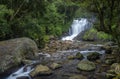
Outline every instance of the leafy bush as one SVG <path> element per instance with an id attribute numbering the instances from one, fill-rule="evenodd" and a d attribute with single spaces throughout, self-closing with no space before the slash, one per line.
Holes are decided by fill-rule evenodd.
<path id="1" fill-rule="evenodd" d="M 12 15 L 13 11 L 10 9 L 9 9 L 4 5 L 0 5 L 0 39 L 6 38 L 8 34 L 9 35 L 11 31 L 11 28 L 8 21 L 9 16 Z"/>
<path id="2" fill-rule="evenodd" d="M 99 32 L 94 28 L 92 28 L 86 32 L 83 37 L 84 40 L 103 40 L 101 41 L 111 40 L 112 38 L 112 36 L 107 34 L 103 32 Z"/>

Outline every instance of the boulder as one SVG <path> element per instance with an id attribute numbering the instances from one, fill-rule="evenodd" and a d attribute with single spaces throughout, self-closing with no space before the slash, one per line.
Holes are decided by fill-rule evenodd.
<path id="1" fill-rule="evenodd" d="M 112 63 L 110 70 L 108 70 L 106 74 L 107 78 L 108 79 L 120 79 L 120 64 L 118 63 L 114 63 L 113 65 Z"/>
<path id="2" fill-rule="evenodd" d="M 18 38 L 14 39 L 3 41 L 0 42 L 0 73 L 4 72 L 9 69 L 16 66 L 16 65 L 20 64 L 22 60 L 27 59 L 32 59 L 36 56 L 36 52 L 38 52 L 38 49 L 36 43 L 32 40 L 28 38 Z"/>
<path id="3" fill-rule="evenodd" d="M 81 60 L 85 57 L 79 52 L 77 53 L 75 54 L 77 55 L 70 55 L 66 58 L 71 59 L 77 59 Z"/>
<path id="4" fill-rule="evenodd" d="M 30 76 L 33 77 L 35 77 L 39 75 L 48 75 L 52 74 L 51 68 L 50 70 L 49 67 L 45 66 L 40 64 L 41 65 L 37 65 L 34 69 L 34 70 L 30 72 Z"/>
<path id="5" fill-rule="evenodd" d="M 85 76 L 81 75 L 72 75 L 72 76 L 68 78 L 70 79 L 87 79 Z"/>
<path id="6" fill-rule="evenodd" d="M 57 69 L 63 67 L 59 64 L 57 63 L 53 63 L 49 66 L 53 69 Z"/>
<path id="7" fill-rule="evenodd" d="M 96 69 L 96 65 L 92 62 L 87 60 L 83 60 L 79 62 L 77 66 L 78 69 L 85 71 L 91 71 Z"/>
<path id="8" fill-rule="evenodd" d="M 77 53 L 75 58 L 80 59 L 80 60 L 84 58 L 82 54 L 79 52 Z"/>
<path id="9" fill-rule="evenodd" d="M 105 44 L 102 48 L 104 49 L 106 54 L 111 54 L 113 50 L 112 46 L 108 44 Z"/>
<path id="10" fill-rule="evenodd" d="M 96 52 L 91 52 L 93 53 L 89 53 L 87 57 L 88 60 L 92 60 L 92 61 L 100 58 L 100 54 Z"/>

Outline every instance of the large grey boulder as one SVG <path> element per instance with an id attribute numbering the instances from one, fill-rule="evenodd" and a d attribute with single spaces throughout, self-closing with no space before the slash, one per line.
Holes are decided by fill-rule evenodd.
<path id="1" fill-rule="evenodd" d="M 16 66 L 21 63 L 22 60 L 27 59 L 32 59 L 36 56 L 36 52 L 38 52 L 38 49 L 36 43 L 32 40 L 28 38 L 24 38 L 26 37 L 22 38 L 18 38 L 9 40 L 3 41 L 0 42 L 0 73 L 4 72 L 9 69 Z"/>

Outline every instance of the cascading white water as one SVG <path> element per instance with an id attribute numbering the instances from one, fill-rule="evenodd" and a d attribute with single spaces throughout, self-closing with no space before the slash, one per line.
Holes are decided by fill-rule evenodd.
<path id="1" fill-rule="evenodd" d="M 25 66 L 21 68 L 17 71 L 12 74 L 7 78 L 5 79 L 17 79 L 19 77 L 25 76 L 29 78 L 30 79 L 32 78 L 29 76 L 29 74 L 33 69 L 32 70 L 31 66 L 26 66 L 28 67 Z"/>
<path id="2" fill-rule="evenodd" d="M 24 66 L 19 69 L 15 72 L 11 74 L 11 75 L 4 79 L 18 79 L 19 77 L 26 77 L 30 79 L 32 79 L 29 75 L 30 72 L 34 70 L 33 66 L 34 64 L 39 62 L 39 60 L 37 61 L 32 61 L 32 63 Z M 38 55 L 42 58 L 46 58 L 44 57 L 48 58 L 52 56 L 50 54 L 38 53 Z M 21 79 L 23 78 L 19 78 Z"/>
<path id="3" fill-rule="evenodd" d="M 89 27 L 88 23 L 89 24 L 88 20 L 84 18 L 82 18 L 79 20 L 80 19 L 73 20 L 73 22 L 69 31 L 71 33 L 70 36 L 63 37 L 62 40 L 72 40 L 80 33 L 88 28 Z"/>

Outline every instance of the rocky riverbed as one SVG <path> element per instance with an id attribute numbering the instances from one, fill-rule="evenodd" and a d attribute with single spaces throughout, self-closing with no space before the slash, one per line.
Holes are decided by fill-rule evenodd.
<path id="1" fill-rule="evenodd" d="M 109 43 L 105 44 L 97 42 L 98 43 L 89 42 L 71 41 L 65 41 L 57 40 L 59 41 L 54 40 L 56 41 L 51 41 L 50 43 L 46 45 L 46 47 L 38 52 L 36 57 L 33 59 L 32 60 L 24 59 L 22 62 L 24 65 L 21 69 L 7 77 L 7 79 L 112 79 L 112 78 L 116 79 L 120 79 L 120 64 L 118 63 L 117 62 L 116 51 L 117 53 L 117 47 L 115 44 Z M 1 75 L 0 79 L 2 78 L 3 79 Z"/>

